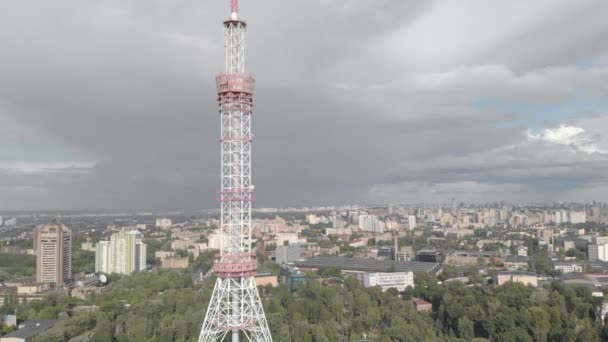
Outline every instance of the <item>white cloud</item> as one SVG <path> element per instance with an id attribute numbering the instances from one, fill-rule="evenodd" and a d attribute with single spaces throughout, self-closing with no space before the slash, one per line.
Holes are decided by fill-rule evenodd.
<path id="1" fill-rule="evenodd" d="M 599 148 L 597 144 L 592 141 L 592 137 L 585 132 L 584 128 L 573 126 L 562 125 L 556 128 L 549 128 L 545 129 L 539 133 L 535 134 L 529 131 L 527 133 L 529 139 L 544 141 L 555 144 L 569 146 L 577 150 L 579 150 L 589 154 L 596 153 L 605 153 L 607 152 Z"/>
<path id="2" fill-rule="evenodd" d="M 57 173 L 86 173 L 91 172 L 91 169 L 95 166 L 94 162 L 75 161 L 71 162 L 0 162 L 0 172 L 11 174 L 34 174 Z"/>

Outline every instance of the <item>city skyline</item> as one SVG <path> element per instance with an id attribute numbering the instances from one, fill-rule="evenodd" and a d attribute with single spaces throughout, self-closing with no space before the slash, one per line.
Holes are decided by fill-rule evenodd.
<path id="1" fill-rule="evenodd" d="M 514 201 L 576 201 L 607 200 L 608 141 L 602 136 L 607 126 L 608 43 L 603 15 L 608 4 L 600 1 L 541 1 L 530 4 L 494 4 L 470 1 L 457 5 L 437 2 L 339 1 L 245 2 L 241 5 L 254 25 L 248 62 L 261 80 L 255 113 L 256 146 L 253 169 L 257 191 L 255 207 L 280 207 L 317 204 L 368 203 L 448 202 L 452 197 L 464 202 Z M 29 1 L 0 3 L 0 18 L 7 27 L 0 34 L 6 52 L 0 58 L 0 142 L 4 147 L 0 153 L 0 210 L 175 208 L 216 208 L 218 126 L 212 78 L 221 67 L 222 48 L 215 43 L 221 32 L 214 13 L 223 13 L 224 2 L 185 1 L 179 4 L 126 2 L 112 5 L 77 4 L 64 0 L 49 5 Z M 291 23 L 287 31 L 275 29 L 288 17 Z"/>

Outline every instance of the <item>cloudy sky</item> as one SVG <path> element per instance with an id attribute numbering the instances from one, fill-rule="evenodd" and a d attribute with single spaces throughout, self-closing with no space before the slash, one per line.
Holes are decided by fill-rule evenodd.
<path id="1" fill-rule="evenodd" d="M 254 178 L 258 206 L 404 202 L 479 201 L 608 200 L 608 0 L 473 1 L 339 0 L 241 0 L 241 13 L 249 22 L 248 70 L 257 76 L 256 110 L 254 116 Z M 214 75 L 223 69 L 222 19 L 228 16 L 228 0 L 5 0 L 0 3 L 0 210 L 39 209 L 214 208 L 219 176 L 219 118 L 215 102 Z"/>

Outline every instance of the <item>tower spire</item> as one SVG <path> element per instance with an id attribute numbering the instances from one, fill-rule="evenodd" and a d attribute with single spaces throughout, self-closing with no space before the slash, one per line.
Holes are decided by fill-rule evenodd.
<path id="1" fill-rule="evenodd" d="M 238 20 L 238 0 L 231 0 L 231 19 L 234 20 Z"/>

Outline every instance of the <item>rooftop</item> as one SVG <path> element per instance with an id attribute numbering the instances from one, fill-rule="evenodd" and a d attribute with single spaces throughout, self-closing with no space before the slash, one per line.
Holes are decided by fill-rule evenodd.
<path id="1" fill-rule="evenodd" d="M 422 299 L 416 298 L 412 298 L 411 301 L 413 303 L 416 305 L 426 305 L 431 304 L 431 303 Z"/>
<path id="2" fill-rule="evenodd" d="M 508 263 L 527 263 L 529 259 L 527 256 L 511 255 L 507 255 L 505 259 L 505 262 Z"/>
<path id="3" fill-rule="evenodd" d="M 537 276 L 537 274 L 533 272 L 521 271 L 500 271 L 499 270 L 498 275 L 510 275 L 527 276 Z"/>
<path id="4" fill-rule="evenodd" d="M 16 338 L 29 339 L 40 334 L 54 326 L 59 320 L 28 320 L 20 325 L 20 329 L 11 333 L 2 336 L 2 338 L 10 338 L 8 337 Z"/>
<path id="5" fill-rule="evenodd" d="M 387 272 L 391 271 L 398 272 L 409 272 L 407 271 L 418 272 L 434 273 L 439 270 L 440 264 L 428 262 L 406 262 L 386 260 L 368 259 L 360 258 L 328 257 L 317 257 L 310 259 L 293 262 L 296 266 L 306 268 L 337 268 L 343 270 L 370 272 Z"/>

